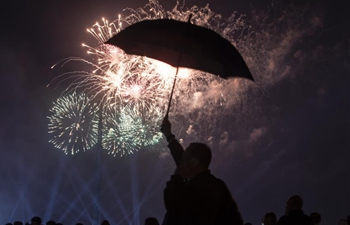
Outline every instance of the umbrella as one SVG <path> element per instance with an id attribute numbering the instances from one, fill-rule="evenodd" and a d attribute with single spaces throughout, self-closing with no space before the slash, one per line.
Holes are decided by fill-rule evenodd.
<path id="1" fill-rule="evenodd" d="M 167 19 L 159 19 L 157 20 L 145 20 L 134 24 L 126 28 L 114 36 L 105 43 L 114 45 L 122 49 L 128 54 L 150 57 L 164 62 L 178 68 L 176 74 L 177 75 L 179 66 L 199 70 L 217 75 L 223 78 L 234 77 L 242 77 L 254 81 L 254 80 L 243 58 L 234 46 L 227 40 L 217 33 L 209 29 L 192 24 L 175 20 Z M 168 115 L 172 96 L 176 80 L 176 75 L 171 93 L 166 116 Z"/>

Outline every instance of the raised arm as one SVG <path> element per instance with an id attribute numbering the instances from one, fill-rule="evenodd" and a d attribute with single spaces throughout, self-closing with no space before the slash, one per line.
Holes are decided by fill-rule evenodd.
<path id="1" fill-rule="evenodd" d="M 177 167 L 180 163 L 184 150 L 180 143 L 176 140 L 175 136 L 171 131 L 171 124 L 169 120 L 168 121 L 168 116 L 166 116 L 163 121 L 161 127 L 161 131 L 166 138 L 168 142 L 168 146 L 170 150 L 172 156 L 176 164 Z"/>

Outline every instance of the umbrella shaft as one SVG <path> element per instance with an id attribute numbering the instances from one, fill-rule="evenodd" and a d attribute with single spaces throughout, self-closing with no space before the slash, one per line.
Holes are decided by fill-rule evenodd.
<path id="1" fill-rule="evenodd" d="M 167 113 L 166 111 L 166 116 L 167 118 L 170 110 L 170 109 L 172 98 L 175 86 L 178 73 L 179 67 L 177 67 L 177 68 L 173 84 L 169 100 L 168 104 Z"/>

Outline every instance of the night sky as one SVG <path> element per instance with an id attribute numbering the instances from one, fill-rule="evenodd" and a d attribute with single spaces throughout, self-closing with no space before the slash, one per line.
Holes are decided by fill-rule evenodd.
<path id="1" fill-rule="evenodd" d="M 272 35 L 266 42 L 269 58 L 254 54 L 250 57 L 260 57 L 256 62 L 267 66 L 252 70 L 257 83 L 244 93 L 240 103 L 229 109 L 231 116 L 225 116 L 218 130 L 221 141 L 211 146 L 214 154 L 211 169 L 213 174 L 225 181 L 238 204 L 244 220 L 258 225 L 266 212 L 273 211 L 279 217 L 284 214 L 285 202 L 290 195 L 299 194 L 304 200 L 304 210 L 307 215 L 316 210 L 322 215 L 322 224 L 335 224 L 350 214 L 350 134 L 349 97 L 350 51 L 349 0 L 303 2 L 305 1 L 271 1 L 187 0 L 185 6 L 204 6 L 208 3 L 214 12 L 227 16 L 236 11 L 240 14 L 246 14 L 246 19 Z M 82 41 L 94 46 L 95 41 L 85 30 L 102 17 L 115 18 L 126 7 L 137 8 L 146 5 L 147 0 L 113 1 L 109 0 L 99 1 L 43 1 L 8 1 L 1 3 L 0 72 L 1 76 L 0 177 L 0 223 L 19 221 L 29 222 L 32 217 L 37 215 L 43 218 L 44 223 L 52 219 L 65 225 L 80 222 L 87 225 L 92 221 L 96 151 L 92 150 L 74 155 L 66 155 L 49 143 L 48 122 L 49 109 L 65 87 L 46 87 L 49 82 L 62 73 L 73 70 L 84 70 L 84 65 L 72 63 L 63 68 L 51 69 L 52 65 L 64 58 L 71 56 L 87 57 L 85 51 L 81 46 Z M 175 167 L 167 151 L 165 141 L 161 142 L 155 146 L 144 148 L 132 155 L 120 158 L 104 154 L 102 160 L 101 219 L 107 219 L 113 224 L 142 224 L 145 218 L 152 216 L 162 222 L 165 211 L 162 197 L 165 184 Z M 287 23 L 279 23 L 275 18 L 288 15 L 288 10 L 299 13 L 298 21 L 286 19 Z M 253 17 L 258 12 L 267 12 L 268 18 L 264 23 Z M 175 1 L 159 1 L 168 11 L 175 5 Z M 194 140 L 206 142 L 205 136 L 197 136 Z M 271 9 L 278 6 L 284 8 L 284 12 Z M 257 40 L 256 46 L 258 52 L 261 43 Z M 294 43 L 287 48 L 283 48 L 289 43 Z M 309 22 L 312 29 L 308 29 Z"/>

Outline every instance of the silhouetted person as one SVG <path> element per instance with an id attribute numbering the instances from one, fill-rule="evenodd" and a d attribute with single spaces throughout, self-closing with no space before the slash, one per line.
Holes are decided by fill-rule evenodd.
<path id="1" fill-rule="evenodd" d="M 145 223 L 145 225 L 159 225 L 159 223 L 157 219 L 153 217 L 148 217 L 150 218 L 146 218 Z"/>
<path id="2" fill-rule="evenodd" d="M 6 225 L 14 225 L 11 223 L 6 223 Z"/>
<path id="3" fill-rule="evenodd" d="M 348 220 L 342 219 L 341 219 L 338 224 L 339 225 L 348 225 L 350 224 L 346 221 Z"/>
<path id="4" fill-rule="evenodd" d="M 243 225 L 252 225 L 252 223 L 248 222 Z"/>
<path id="5" fill-rule="evenodd" d="M 297 195 L 294 195 L 287 200 L 286 207 L 286 215 L 282 216 L 279 220 L 277 224 L 280 225 L 311 225 L 313 224 L 309 216 L 308 216 L 304 214 L 302 209 L 303 203 L 303 201 L 301 197 Z"/>
<path id="6" fill-rule="evenodd" d="M 275 214 L 276 213 L 271 212 L 267 212 L 269 213 L 266 213 L 264 217 L 262 222 L 263 222 L 264 225 L 276 225 L 277 223 L 277 218 Z"/>
<path id="7" fill-rule="evenodd" d="M 47 220 L 46 225 L 56 225 L 56 222 L 52 220 L 48 221 Z"/>
<path id="8" fill-rule="evenodd" d="M 15 221 L 14 224 L 15 225 L 23 225 L 23 222 L 19 221 Z"/>
<path id="9" fill-rule="evenodd" d="M 349 225 L 350 225 L 350 214 L 347 218 L 347 221 Z"/>
<path id="10" fill-rule="evenodd" d="M 78 223 L 75 225 L 84 225 L 82 223 Z"/>
<path id="11" fill-rule="evenodd" d="M 318 212 L 314 212 L 310 214 L 310 218 L 312 221 L 314 225 L 319 225 L 321 222 L 321 216 Z"/>
<path id="12" fill-rule="evenodd" d="M 42 219 L 40 217 L 36 216 L 32 218 L 31 221 L 31 225 L 41 225 Z"/>
<path id="13" fill-rule="evenodd" d="M 169 143 L 168 147 L 175 162 L 177 167 L 171 178 L 167 183 L 164 192 L 164 201 L 167 212 L 164 220 L 163 225 L 201 224 L 202 225 L 232 223 L 236 225 L 243 225 L 243 221 L 239 212 L 238 208 L 231 195 L 229 190 L 223 181 L 212 175 L 209 169 L 210 162 L 212 157 L 210 148 L 206 145 L 202 143 L 191 143 L 185 152 L 181 145 L 176 139 L 171 130 L 171 124 L 166 116 L 162 124 L 161 130 Z"/>

